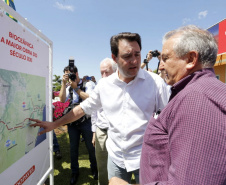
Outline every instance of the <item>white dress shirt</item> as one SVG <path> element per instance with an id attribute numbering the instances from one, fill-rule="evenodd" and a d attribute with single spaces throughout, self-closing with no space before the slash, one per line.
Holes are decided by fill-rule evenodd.
<path id="1" fill-rule="evenodd" d="M 169 98 L 165 83 L 161 77 L 153 73 L 140 69 L 134 80 L 128 83 L 128 84 L 119 79 L 117 71 L 108 77 L 100 79 L 91 96 L 80 104 L 85 113 L 89 114 L 98 109 L 103 108 L 107 120 L 109 120 L 108 137 L 106 145 L 107 147 L 108 153 L 114 163 L 122 168 L 126 168 L 128 172 L 133 171 L 140 168 L 140 158 L 143 139 L 143 136 L 149 120 L 153 113 L 163 108 L 167 103 Z"/>
<path id="2" fill-rule="evenodd" d="M 90 95 L 95 87 L 97 85 L 92 81 L 91 80 L 85 83 L 85 92 L 89 94 Z"/>
<path id="3" fill-rule="evenodd" d="M 97 111 L 92 113 L 91 116 L 92 128 L 92 132 L 96 132 L 96 127 L 100 128 L 101 129 L 108 129 L 109 125 L 109 121 L 107 119 L 103 110 L 103 108 L 102 108 Z"/>

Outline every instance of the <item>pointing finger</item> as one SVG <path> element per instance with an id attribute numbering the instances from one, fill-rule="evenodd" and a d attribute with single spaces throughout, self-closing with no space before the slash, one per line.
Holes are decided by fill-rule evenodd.
<path id="1" fill-rule="evenodd" d="M 41 126 L 37 123 L 33 124 L 28 125 L 31 127 Z"/>
<path id="2" fill-rule="evenodd" d="M 31 121 L 37 122 L 35 123 L 42 122 L 40 120 L 36 119 L 29 118 L 30 122 Z"/>

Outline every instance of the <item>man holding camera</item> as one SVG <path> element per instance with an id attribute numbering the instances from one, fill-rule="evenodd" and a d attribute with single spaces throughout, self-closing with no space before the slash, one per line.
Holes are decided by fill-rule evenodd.
<path id="1" fill-rule="evenodd" d="M 146 56 L 146 60 L 145 58 L 143 62 L 141 65 L 142 70 L 146 65 L 146 68 L 148 68 L 147 66 L 149 62 L 153 57 L 157 57 L 160 62 L 161 58 L 161 53 L 157 50 L 153 50 L 155 51 L 150 50 Z M 147 69 L 149 70 L 151 69 Z"/>
<path id="2" fill-rule="evenodd" d="M 97 167 L 95 155 L 95 149 L 92 144 L 91 118 L 87 116 L 86 116 L 77 121 L 68 124 L 68 131 L 70 142 L 71 169 L 72 171 L 71 177 L 70 184 L 75 184 L 78 178 L 79 174 L 79 166 L 78 159 L 79 149 L 80 135 L 82 134 L 83 138 L 84 138 L 89 155 L 90 162 L 91 164 L 91 168 L 94 179 L 97 179 L 98 177 Z M 69 98 L 70 100 L 70 106 L 77 103 L 77 104 L 89 97 L 89 94 L 85 92 L 90 92 L 92 91 L 94 87 L 90 86 L 84 87 L 83 82 L 79 77 L 77 67 L 73 65 L 73 68 L 72 66 L 68 66 L 64 68 L 64 73 L 62 81 L 62 84 L 59 97 L 61 102 L 66 102 Z"/>

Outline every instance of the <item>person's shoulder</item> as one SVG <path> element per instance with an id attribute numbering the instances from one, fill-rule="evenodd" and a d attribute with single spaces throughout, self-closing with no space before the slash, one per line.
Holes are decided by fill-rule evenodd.
<path id="1" fill-rule="evenodd" d="M 98 85 L 100 83 L 101 84 L 106 83 L 110 83 L 114 82 L 114 81 L 116 78 L 116 73 L 113 73 L 107 77 L 103 78 L 102 78 L 98 81 Z"/>
<path id="2" fill-rule="evenodd" d="M 157 74 L 153 72 L 147 71 L 144 70 L 145 76 L 145 78 L 153 80 L 157 83 L 164 84 L 165 84 L 164 80 Z"/>
<path id="3" fill-rule="evenodd" d="M 86 86 L 95 86 L 96 85 L 93 81 L 89 80 L 91 81 L 86 82 Z"/>
<path id="4" fill-rule="evenodd" d="M 146 71 L 148 75 L 155 79 L 162 79 L 159 75 L 153 72 L 147 71 Z"/>

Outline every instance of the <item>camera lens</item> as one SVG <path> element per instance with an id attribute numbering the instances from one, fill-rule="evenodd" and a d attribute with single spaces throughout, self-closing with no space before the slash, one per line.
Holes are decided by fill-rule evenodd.
<path id="1" fill-rule="evenodd" d="M 76 77 L 77 76 L 73 73 L 69 73 L 68 75 L 69 79 L 72 79 L 70 80 L 75 81 Z"/>

